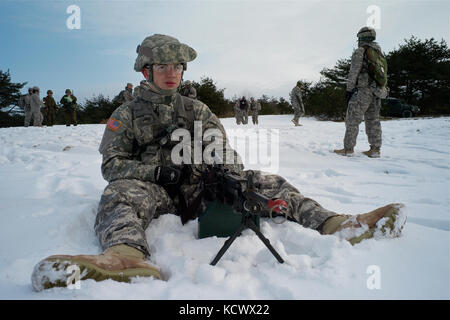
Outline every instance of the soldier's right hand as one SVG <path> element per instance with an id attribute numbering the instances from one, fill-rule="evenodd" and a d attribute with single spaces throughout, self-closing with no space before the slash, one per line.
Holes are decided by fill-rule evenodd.
<path id="1" fill-rule="evenodd" d="M 167 185 L 176 184 L 179 182 L 181 175 L 181 170 L 173 166 L 157 166 L 155 170 L 155 182 L 161 185 Z"/>

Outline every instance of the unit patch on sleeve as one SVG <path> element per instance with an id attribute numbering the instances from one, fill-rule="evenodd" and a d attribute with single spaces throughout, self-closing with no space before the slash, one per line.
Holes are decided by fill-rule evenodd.
<path id="1" fill-rule="evenodd" d="M 122 124 L 122 122 L 113 118 L 110 118 L 107 123 L 107 127 L 111 130 L 115 132 L 119 129 Z"/>

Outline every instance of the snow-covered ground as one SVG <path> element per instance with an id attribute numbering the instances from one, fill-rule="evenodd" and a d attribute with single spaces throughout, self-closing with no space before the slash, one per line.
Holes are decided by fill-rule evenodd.
<path id="1" fill-rule="evenodd" d="M 132 283 L 82 281 L 80 289 L 58 288 L 37 293 L 32 291 L 30 278 L 34 265 L 44 257 L 54 254 L 96 254 L 102 251 L 93 230 L 98 201 L 106 184 L 100 173 L 101 157 L 97 150 L 105 125 L 60 126 L 39 128 L 0 128 L 0 299 L 450 299 L 450 216 L 450 118 L 392 120 L 382 122 L 383 136 L 382 159 L 366 158 L 361 152 L 368 149 L 367 137 L 362 123 L 354 157 L 341 157 L 330 152 L 333 148 L 341 147 L 345 123 L 321 122 L 311 118 L 302 119 L 303 127 L 294 127 L 290 121 L 292 116 L 260 116 L 259 134 L 280 133 L 269 138 L 274 142 L 279 139 L 279 164 L 271 169 L 285 177 L 305 195 L 316 200 L 326 208 L 341 213 L 363 213 L 392 202 L 406 203 L 408 219 L 401 237 L 395 239 L 367 240 L 354 246 L 333 236 L 325 236 L 292 222 L 278 225 L 269 220 L 261 221 L 261 229 L 287 263 L 279 264 L 253 232 L 248 230 L 239 237 L 214 268 L 208 264 L 223 244 L 224 238 L 197 239 L 197 220 L 183 226 L 177 216 L 165 215 L 153 221 L 146 233 L 152 252 L 151 260 L 163 269 L 169 277 L 167 282 L 150 279 L 139 279 Z M 232 118 L 222 120 L 232 140 L 236 137 L 238 151 L 243 153 L 242 134 Z M 246 168 L 258 168 L 255 164 L 245 157 Z M 250 124 L 245 128 L 255 128 Z"/>

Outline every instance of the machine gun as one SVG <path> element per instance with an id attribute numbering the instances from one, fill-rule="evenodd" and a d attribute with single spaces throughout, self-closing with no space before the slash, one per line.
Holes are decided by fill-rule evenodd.
<path id="1" fill-rule="evenodd" d="M 259 217 L 263 211 L 269 211 L 270 218 L 274 221 L 273 212 L 279 215 L 284 215 L 287 220 L 287 203 L 280 199 L 270 199 L 256 191 L 253 179 L 253 172 L 249 171 L 248 180 L 242 177 L 229 171 L 221 166 L 215 165 L 213 166 L 208 166 L 206 171 L 203 172 L 203 190 L 205 199 L 211 201 L 208 208 L 216 209 L 217 202 L 229 208 L 227 215 L 241 213 L 241 223 L 230 237 L 226 241 L 211 263 L 214 267 L 234 241 L 246 227 L 254 231 L 259 238 L 279 262 L 283 263 L 284 261 L 270 243 L 270 242 L 261 232 L 255 221 L 259 224 Z M 199 224 L 201 220 L 203 218 L 199 217 Z M 204 212 L 208 213 L 208 209 Z"/>

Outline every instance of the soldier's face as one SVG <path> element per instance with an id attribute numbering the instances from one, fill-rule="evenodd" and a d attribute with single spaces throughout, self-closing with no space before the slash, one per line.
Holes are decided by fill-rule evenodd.
<path id="1" fill-rule="evenodd" d="M 153 65 L 153 78 L 156 85 L 160 88 L 164 90 L 169 90 L 177 88 L 181 84 L 182 73 L 183 69 L 181 64 L 172 64 L 168 65 Z M 180 68 L 181 65 L 181 70 Z"/>

